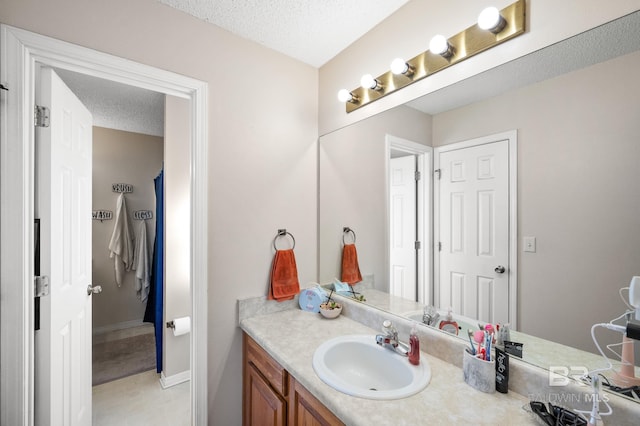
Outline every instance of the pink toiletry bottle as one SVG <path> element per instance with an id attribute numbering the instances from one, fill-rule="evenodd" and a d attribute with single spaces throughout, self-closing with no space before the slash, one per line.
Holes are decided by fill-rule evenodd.
<path id="1" fill-rule="evenodd" d="M 447 315 L 445 320 L 441 320 L 439 326 L 440 329 L 447 332 L 451 334 L 458 335 L 459 329 L 458 323 L 453 319 L 451 308 L 449 308 Z"/>
<path id="2" fill-rule="evenodd" d="M 416 325 L 414 324 L 410 333 L 409 343 L 410 345 L 410 350 L 408 356 L 409 362 L 414 365 L 419 365 L 420 361 L 420 355 L 419 340 L 417 334 Z"/>

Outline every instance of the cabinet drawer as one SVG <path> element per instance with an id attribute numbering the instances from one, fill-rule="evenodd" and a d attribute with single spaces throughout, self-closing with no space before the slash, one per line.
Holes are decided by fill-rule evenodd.
<path id="1" fill-rule="evenodd" d="M 254 365 L 259 372 L 266 378 L 271 386 L 282 396 L 287 396 L 288 392 L 288 376 L 286 370 L 281 366 L 247 334 L 243 334 L 244 338 L 244 343 L 246 358 L 246 362 Z"/>

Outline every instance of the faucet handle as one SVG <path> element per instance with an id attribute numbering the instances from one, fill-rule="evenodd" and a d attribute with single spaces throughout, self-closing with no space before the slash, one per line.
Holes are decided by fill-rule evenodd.
<path id="1" fill-rule="evenodd" d="M 395 335 L 393 336 L 397 335 L 397 331 L 390 320 L 385 320 L 382 325 L 383 325 L 383 331 L 390 334 Z"/>

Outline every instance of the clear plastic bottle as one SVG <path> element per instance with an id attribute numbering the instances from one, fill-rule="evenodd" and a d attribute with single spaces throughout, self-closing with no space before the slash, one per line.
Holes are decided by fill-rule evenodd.
<path id="1" fill-rule="evenodd" d="M 420 353 L 419 340 L 417 334 L 416 324 L 414 324 L 411 331 L 409 340 L 410 350 L 408 356 L 409 362 L 414 365 L 419 365 L 420 361 Z"/>

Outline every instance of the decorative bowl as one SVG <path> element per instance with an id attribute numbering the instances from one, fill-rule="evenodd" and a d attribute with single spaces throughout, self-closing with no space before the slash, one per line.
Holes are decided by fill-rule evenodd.
<path id="1" fill-rule="evenodd" d="M 338 317 L 341 313 L 342 309 L 342 305 L 338 303 L 333 302 L 329 302 L 334 304 L 330 307 L 327 303 L 322 303 L 320 306 L 320 312 L 325 318 L 332 319 Z"/>

